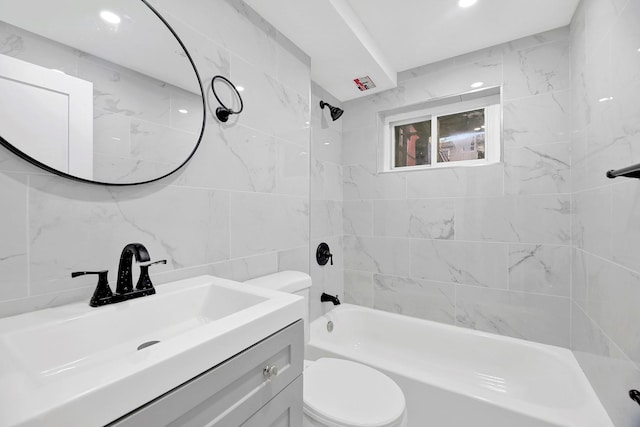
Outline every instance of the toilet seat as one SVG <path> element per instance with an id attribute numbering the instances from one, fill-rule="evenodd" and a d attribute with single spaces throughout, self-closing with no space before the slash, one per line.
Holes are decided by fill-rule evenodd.
<path id="1" fill-rule="evenodd" d="M 332 358 L 321 358 L 307 366 L 304 371 L 303 391 L 304 409 L 305 414 L 329 427 L 396 427 L 401 423 L 405 410 L 405 401 L 403 393 L 396 383 L 381 372 L 362 364 L 345 360 Z"/>

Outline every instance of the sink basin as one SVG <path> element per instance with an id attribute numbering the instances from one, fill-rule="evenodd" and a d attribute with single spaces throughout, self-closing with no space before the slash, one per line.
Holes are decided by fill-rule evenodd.
<path id="1" fill-rule="evenodd" d="M 141 406 L 303 317 L 304 303 L 301 297 L 256 287 L 211 276 L 201 276 L 158 286 L 155 295 L 97 308 L 80 303 L 39 311 L 0 320 L 0 426 L 66 426 L 71 425 L 102 426 Z"/>

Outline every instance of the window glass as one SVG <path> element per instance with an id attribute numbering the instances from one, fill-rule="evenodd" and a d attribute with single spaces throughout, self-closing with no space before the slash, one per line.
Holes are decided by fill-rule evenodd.
<path id="1" fill-rule="evenodd" d="M 448 115 L 441 116 L 437 118 L 438 130 L 438 162 L 446 162 L 485 159 L 485 108 L 480 109 Z"/>
<path id="2" fill-rule="evenodd" d="M 395 161 L 394 167 L 400 167 L 422 165 L 427 165 L 431 164 L 431 120 L 426 120 L 400 125 L 393 126 L 394 135 Z"/>

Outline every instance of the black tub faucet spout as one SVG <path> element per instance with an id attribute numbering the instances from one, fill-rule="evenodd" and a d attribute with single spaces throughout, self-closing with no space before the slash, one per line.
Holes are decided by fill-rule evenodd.
<path id="1" fill-rule="evenodd" d="M 321 302 L 330 302 L 334 304 L 332 305 L 340 305 L 340 302 L 338 296 L 333 296 L 326 293 L 322 293 L 321 298 Z"/>

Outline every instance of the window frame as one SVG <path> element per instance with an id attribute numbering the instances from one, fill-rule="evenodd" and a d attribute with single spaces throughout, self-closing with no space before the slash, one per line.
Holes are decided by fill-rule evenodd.
<path id="1" fill-rule="evenodd" d="M 382 135 L 381 139 L 382 167 L 380 172 L 400 172 L 458 167 L 479 166 L 500 163 L 502 156 L 502 99 L 500 87 L 484 89 L 478 92 L 489 92 L 485 95 L 478 95 L 473 99 L 461 100 L 464 94 L 440 99 L 421 104 L 417 106 L 403 108 L 401 112 L 387 112 L 388 114 L 381 113 Z M 438 117 L 462 113 L 479 109 L 485 109 L 485 159 L 464 160 L 445 162 L 438 162 Z M 431 164 L 395 167 L 395 126 L 431 120 L 431 150 L 430 154 Z"/>

